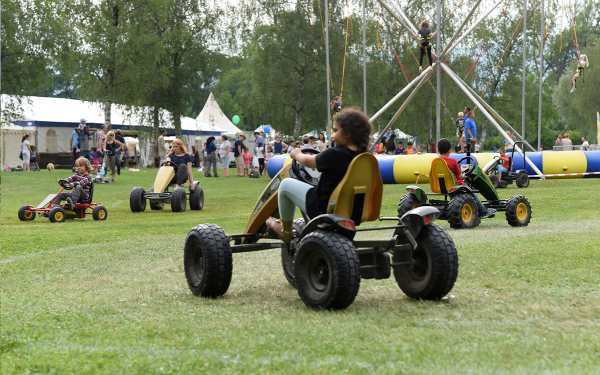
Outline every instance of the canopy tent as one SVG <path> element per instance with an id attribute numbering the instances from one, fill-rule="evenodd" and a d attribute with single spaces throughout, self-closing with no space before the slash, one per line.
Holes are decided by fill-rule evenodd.
<path id="1" fill-rule="evenodd" d="M 196 119 L 196 121 L 200 123 L 207 124 L 210 130 L 213 128 L 218 129 L 223 129 L 227 133 L 238 133 L 242 131 L 228 119 L 219 106 L 212 92 L 211 92 L 207 101 L 204 107 Z"/>

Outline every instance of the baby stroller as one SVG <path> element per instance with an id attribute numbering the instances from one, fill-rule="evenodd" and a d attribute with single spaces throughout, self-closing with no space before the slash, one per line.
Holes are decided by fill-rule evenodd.
<path id="1" fill-rule="evenodd" d="M 30 170 L 33 171 L 40 171 L 40 169 L 38 165 L 35 146 L 30 146 L 32 151 L 31 155 L 30 156 Z"/>

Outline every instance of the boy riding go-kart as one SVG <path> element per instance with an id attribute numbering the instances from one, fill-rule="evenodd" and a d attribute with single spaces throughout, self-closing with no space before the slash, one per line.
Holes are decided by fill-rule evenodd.
<path id="1" fill-rule="evenodd" d="M 483 173 L 487 174 L 494 188 L 505 188 L 510 184 L 516 183 L 517 187 L 522 188 L 527 188 L 529 185 L 529 176 L 526 169 L 526 162 L 523 156 L 523 168 L 513 172 L 514 162 L 514 153 L 517 145 L 521 143 L 521 149 L 524 157 L 525 153 L 525 149 L 521 140 L 514 143 L 511 157 L 506 156 L 506 152 L 504 148 L 499 149 L 500 156 L 496 156 L 487 164 L 482 169 Z"/>
<path id="2" fill-rule="evenodd" d="M 424 207 L 409 212 L 400 219 L 379 217 L 383 187 L 377 160 L 367 150 L 371 127 L 367 117 L 360 111 L 345 109 L 335 116 L 333 127 L 333 140 L 337 147 L 328 149 L 321 153 L 311 149 L 294 150 L 291 155 L 293 161 L 282 168 L 265 189 L 251 213 L 244 233 L 228 235 L 216 224 L 202 224 L 194 227 L 187 236 L 184 251 L 184 269 L 189 288 L 196 296 L 217 297 L 223 295 L 229 287 L 232 275 L 232 253 L 280 248 L 284 274 L 291 285 L 295 286 L 301 299 L 308 307 L 320 309 L 344 309 L 353 303 L 362 279 L 389 279 L 392 269 L 399 287 L 412 299 L 439 300 L 451 290 L 457 277 L 458 265 L 457 251 L 451 238 L 442 228 L 432 223 L 440 213 L 436 208 Z M 354 238 L 358 231 L 393 230 L 393 236 L 377 240 L 358 240 Z M 396 221 L 392 226 L 356 229 L 359 224 L 377 219 Z M 300 209 L 305 218 L 293 220 L 296 207 Z M 272 241 L 259 243 L 262 238 Z"/>
<path id="3" fill-rule="evenodd" d="M 173 212 L 185 212 L 187 205 L 187 199 L 185 189 L 181 188 L 189 178 L 190 204 L 191 210 L 203 210 L 204 196 L 203 189 L 198 185 L 198 181 L 193 181 L 192 168 L 192 159 L 182 141 L 177 138 L 173 143 L 171 152 L 167 155 L 158 172 L 153 186 L 149 193 L 142 187 L 134 187 L 130 194 L 130 207 L 132 212 L 143 212 L 146 208 L 146 201 L 150 201 L 150 208 L 153 210 L 162 210 L 165 203 L 170 204 Z M 169 191 L 169 186 L 174 186 L 173 191 Z"/>
<path id="4" fill-rule="evenodd" d="M 527 226 L 531 218 L 531 205 L 524 195 L 515 195 L 506 200 L 500 199 L 494 187 L 488 177 L 475 162 L 468 151 L 466 156 L 457 161 L 449 157 L 451 145 L 447 139 L 443 138 L 438 143 L 438 150 L 441 156 L 433 160 L 429 176 L 432 193 L 426 193 L 420 186 L 410 185 L 406 187 L 408 193 L 400 201 L 398 211 L 399 218 L 410 210 L 422 206 L 431 206 L 439 208 L 441 212 L 440 218 L 446 219 L 452 228 L 457 229 L 473 228 L 479 225 L 481 219 L 494 217 L 497 211 L 504 211 L 508 224 L 514 227 Z M 482 202 L 476 193 L 480 194 L 487 200 Z M 473 163 L 458 166 L 463 161 Z M 443 200 L 435 199 L 443 196 Z M 428 200 L 430 196 L 436 197 Z"/>
<path id="5" fill-rule="evenodd" d="M 21 221 L 31 221 L 35 219 L 36 212 L 40 216 L 49 218 L 50 222 L 63 222 L 67 219 L 79 218 L 83 218 L 91 213 L 94 220 L 106 220 L 107 216 L 107 209 L 97 203 L 92 203 L 93 193 L 93 183 L 89 172 L 92 168 L 88 159 L 82 156 L 76 160 L 75 165 L 77 173 L 69 178 L 58 180 L 58 184 L 63 188 L 56 194 L 50 194 L 35 208 L 29 205 L 22 206 L 18 212 L 18 216 Z M 60 204 L 63 200 L 67 202 L 63 205 Z M 70 192 L 64 192 L 64 190 L 73 190 Z M 88 212 L 91 207 L 92 211 Z"/>

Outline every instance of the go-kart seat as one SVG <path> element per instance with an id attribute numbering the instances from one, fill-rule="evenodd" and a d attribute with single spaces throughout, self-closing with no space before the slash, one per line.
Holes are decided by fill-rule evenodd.
<path id="1" fill-rule="evenodd" d="M 458 183 L 455 176 L 449 168 L 445 160 L 440 157 L 440 158 L 433 159 L 429 176 L 430 176 L 430 188 L 433 193 L 442 194 L 448 194 L 449 190 L 453 187 L 458 185 Z"/>
<path id="2" fill-rule="evenodd" d="M 87 204 L 92 203 L 94 188 L 94 184 L 93 179 L 90 186 L 90 194 L 89 199 L 85 199 L 85 198 L 79 203 L 82 203 Z"/>
<path id="3" fill-rule="evenodd" d="M 332 194 L 329 200 L 328 214 L 334 214 L 343 216 L 349 218 L 354 221 L 357 226 L 362 222 L 369 221 L 373 221 L 379 218 L 382 198 L 383 184 L 377 160 L 371 153 L 361 153 L 351 162 L 345 175 Z"/>

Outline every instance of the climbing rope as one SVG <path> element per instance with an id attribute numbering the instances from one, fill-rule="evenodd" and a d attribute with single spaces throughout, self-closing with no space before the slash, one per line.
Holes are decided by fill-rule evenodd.
<path id="1" fill-rule="evenodd" d="M 475 71 L 476 66 L 478 63 L 478 62 L 485 51 L 487 49 L 483 49 L 479 55 L 475 62 L 469 71 L 466 76 L 467 79 L 469 76 L 469 74 L 471 79 L 472 79 Z"/>
<path id="2" fill-rule="evenodd" d="M 345 72 L 345 65 L 347 53 L 348 39 L 350 23 L 350 5 L 349 0 L 347 0 L 347 17 L 346 30 L 345 47 L 344 52 L 343 67 L 341 85 L 340 93 L 340 97 L 344 96 L 343 95 L 343 88 Z"/>
<path id="3" fill-rule="evenodd" d="M 574 45 L 577 51 L 577 55 L 579 56 L 579 50 L 577 37 L 575 23 L 572 7 L 571 2 L 571 0 L 569 0 L 569 6 L 571 14 L 571 17 L 573 29 L 574 39 L 573 38 Z"/>
<path id="4" fill-rule="evenodd" d="M 321 7 L 320 2 L 320 0 L 318 0 L 319 10 L 321 23 L 324 41 L 324 44 L 326 44 L 326 38 L 325 33 L 323 20 Z M 332 92 L 334 92 L 334 88 L 331 70 L 330 64 L 328 67 L 330 78 L 331 88 Z"/>

